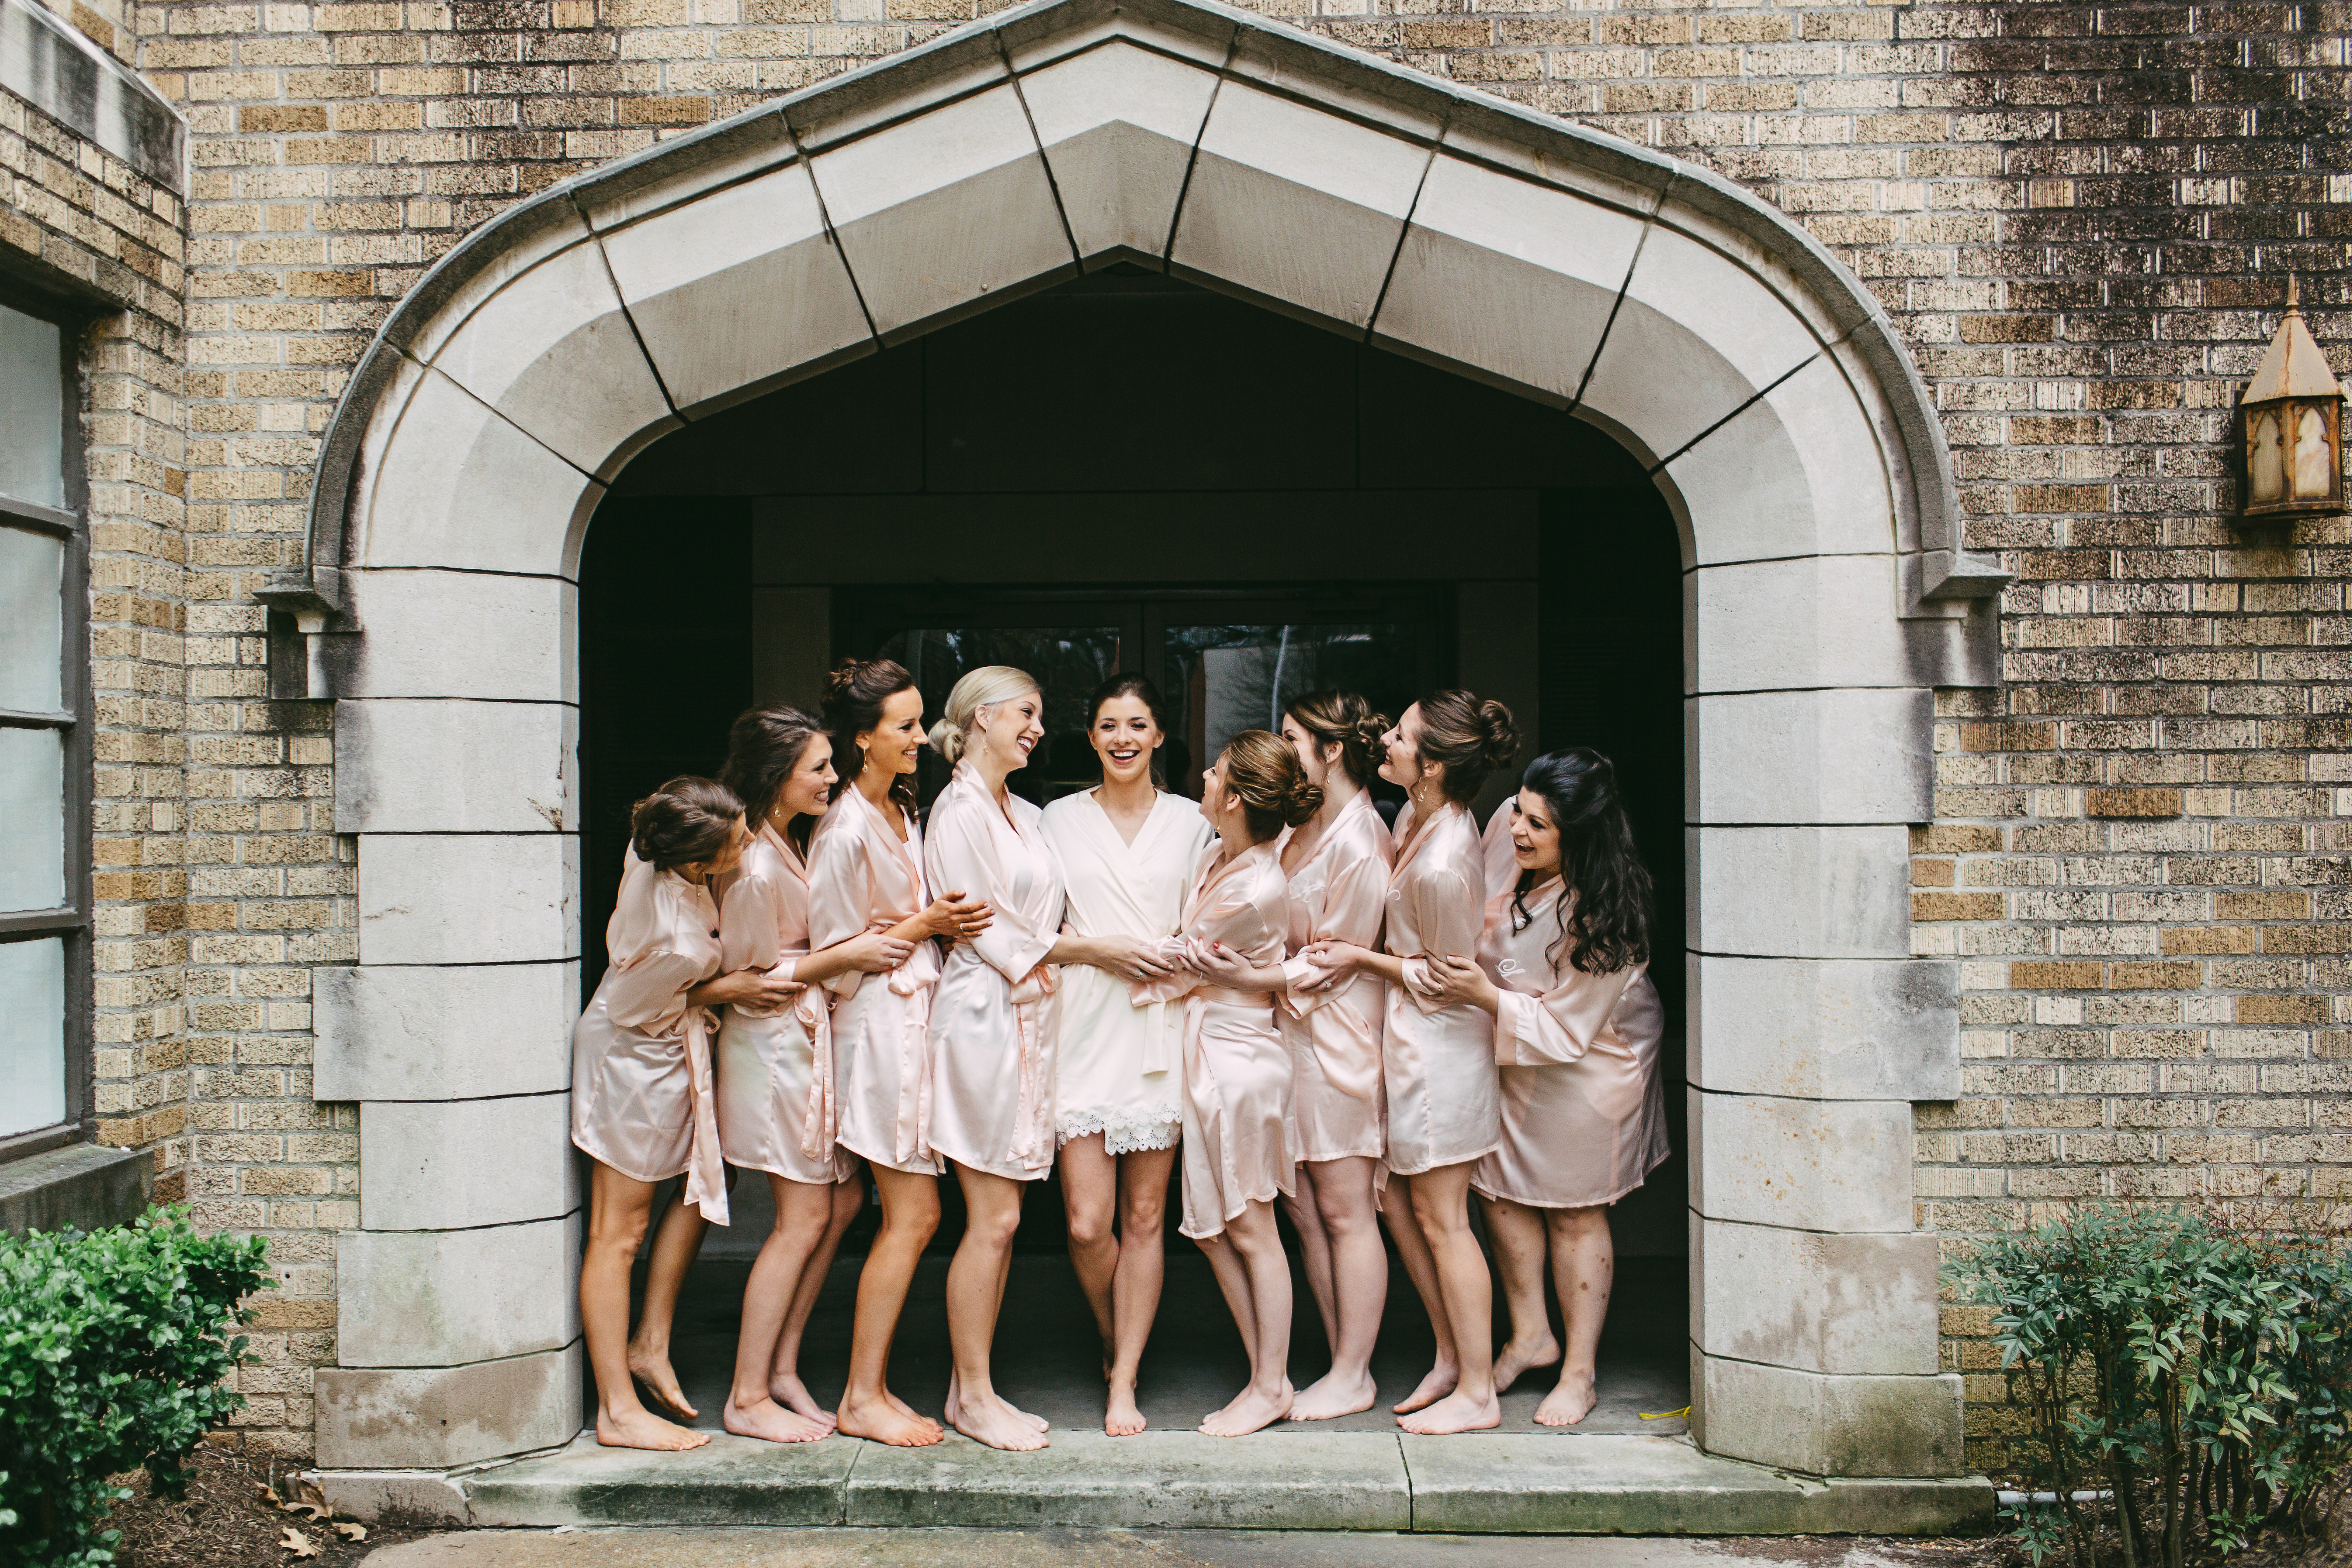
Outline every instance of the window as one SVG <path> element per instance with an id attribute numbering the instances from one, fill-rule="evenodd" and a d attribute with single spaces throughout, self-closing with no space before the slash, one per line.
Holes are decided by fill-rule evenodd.
<path id="1" fill-rule="evenodd" d="M 70 355 L 74 336 L 64 322 L 31 302 L 0 299 L 0 1158 L 48 1147 L 71 1138 L 87 1116 L 90 1005 L 88 850 L 90 819 L 87 646 L 87 545 L 79 446 L 78 383 Z"/>

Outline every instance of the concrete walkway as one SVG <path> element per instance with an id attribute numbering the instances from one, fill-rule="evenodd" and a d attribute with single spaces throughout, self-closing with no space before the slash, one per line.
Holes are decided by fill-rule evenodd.
<path id="1" fill-rule="evenodd" d="M 480 1531 L 458 1532 L 382 1549 L 364 1559 L 369 1568 L 1740 1568 L 1749 1543 L 1700 1540 L 1617 1537 L 1537 1540 L 1516 1537 L 1199 1531 L 1178 1533 L 1062 1530 L 1039 1531 L 666 1529 L 660 1530 Z M 1822 1542 L 1798 1559 L 1809 1568 L 1898 1568 L 1902 1561 L 1867 1544 Z M 1789 1553 L 1774 1550 L 1772 1559 L 1786 1563 Z"/>

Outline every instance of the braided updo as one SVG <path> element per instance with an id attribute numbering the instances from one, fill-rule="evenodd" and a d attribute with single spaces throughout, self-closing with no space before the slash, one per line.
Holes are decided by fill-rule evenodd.
<path id="1" fill-rule="evenodd" d="M 1223 755 L 1225 786 L 1242 801 L 1250 832 L 1259 842 L 1274 837 L 1285 826 L 1299 826 L 1313 817 L 1323 803 L 1323 789 L 1307 780 L 1295 749 L 1271 731 L 1252 729 L 1239 732 L 1229 741 Z"/>
<path id="2" fill-rule="evenodd" d="M 1355 691 L 1326 689 L 1299 697 L 1286 710 L 1286 715 L 1319 745 L 1339 747 L 1339 761 L 1349 779 L 1360 787 L 1371 784 L 1381 756 L 1381 740 L 1391 723 L 1388 717 L 1374 710 L 1365 698 Z"/>
<path id="3" fill-rule="evenodd" d="M 735 827 L 745 813 L 742 803 L 729 787 L 705 777 L 683 775 L 668 780 L 649 795 L 635 803 L 631 810 L 631 847 L 639 859 L 663 871 L 717 858 L 733 839 Z"/>

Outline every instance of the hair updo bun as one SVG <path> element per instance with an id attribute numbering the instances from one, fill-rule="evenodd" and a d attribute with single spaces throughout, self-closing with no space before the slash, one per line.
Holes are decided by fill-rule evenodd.
<path id="1" fill-rule="evenodd" d="M 662 871 L 716 858 L 732 840 L 736 825 L 745 814 L 743 805 L 734 792 L 716 781 L 694 775 L 681 775 L 669 780 L 649 795 L 635 803 L 631 810 L 631 847 L 639 859 Z"/>
<path id="2" fill-rule="evenodd" d="M 1365 698 L 1357 692 L 1327 689 L 1300 697 L 1286 710 L 1286 715 L 1319 745 L 1339 747 L 1339 763 L 1357 786 L 1369 785 L 1377 772 L 1381 755 L 1381 740 L 1390 727 L 1390 718 L 1374 710 Z"/>
<path id="3" fill-rule="evenodd" d="M 1039 684 L 1024 671 L 1007 666 L 982 666 L 965 673 L 951 689 L 943 716 L 929 731 L 929 743 L 943 761 L 952 768 L 963 755 L 981 710 L 1040 690 Z"/>
<path id="4" fill-rule="evenodd" d="M 832 793 L 836 800 L 853 785 L 864 768 L 865 755 L 856 738 L 880 727 L 884 705 L 890 697 L 914 689 L 914 680 L 906 668 L 890 659 L 843 660 L 826 678 L 821 719 L 831 737 L 836 777 Z M 891 792 L 904 809 L 913 810 L 917 799 L 909 775 L 900 775 L 892 782 Z"/>
<path id="5" fill-rule="evenodd" d="M 1223 754 L 1225 786 L 1243 802 L 1250 834 L 1260 842 L 1274 837 L 1285 826 L 1296 827 L 1311 819 L 1322 805 L 1325 792 L 1307 779 L 1295 750 L 1278 736 L 1265 730 L 1248 730 L 1233 736 Z"/>
<path id="6" fill-rule="evenodd" d="M 1423 761 L 1444 764 L 1443 789 L 1448 799 L 1460 803 L 1471 801 L 1492 774 L 1510 766 L 1519 753 L 1520 739 L 1512 712 L 1505 704 L 1457 689 L 1432 692 L 1419 700 L 1420 731 L 1416 749 Z"/>

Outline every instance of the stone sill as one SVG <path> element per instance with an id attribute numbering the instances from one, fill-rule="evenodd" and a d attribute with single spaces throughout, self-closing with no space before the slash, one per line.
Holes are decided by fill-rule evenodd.
<path id="1" fill-rule="evenodd" d="M 18 1236 L 33 1230 L 79 1229 L 85 1231 L 127 1223 L 146 1209 L 152 1189 L 152 1161 L 138 1152 L 88 1143 L 72 1143 L 0 1165 L 0 1229 Z"/>

